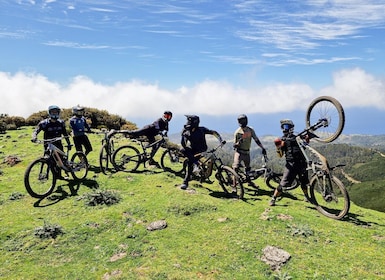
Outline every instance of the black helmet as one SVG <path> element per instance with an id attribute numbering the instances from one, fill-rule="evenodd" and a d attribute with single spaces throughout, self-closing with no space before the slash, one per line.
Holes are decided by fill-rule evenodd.
<path id="1" fill-rule="evenodd" d="M 172 112 L 170 111 L 165 111 L 163 114 L 162 119 L 165 121 L 169 122 L 172 118 Z"/>
<path id="2" fill-rule="evenodd" d="M 237 121 L 238 119 L 238 124 L 242 127 L 246 127 L 248 123 L 248 119 L 246 115 L 245 114 L 241 114 L 240 116 L 239 114 Z"/>
<path id="3" fill-rule="evenodd" d="M 52 105 L 48 107 L 48 114 L 50 118 L 55 120 L 59 119 L 61 110 L 58 106 L 54 105 Z"/>
<path id="4" fill-rule="evenodd" d="M 190 130 L 194 128 L 197 128 L 199 125 L 200 121 L 199 116 L 195 115 L 185 115 L 187 119 L 187 121 L 184 127 L 185 129 Z"/>
<path id="5" fill-rule="evenodd" d="M 75 106 L 72 109 L 73 116 L 74 115 L 75 115 L 79 117 L 84 115 L 84 110 L 85 112 L 84 108 L 79 105 Z"/>

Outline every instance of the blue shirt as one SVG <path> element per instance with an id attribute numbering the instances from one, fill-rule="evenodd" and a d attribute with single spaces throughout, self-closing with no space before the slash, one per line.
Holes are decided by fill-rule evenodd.
<path id="1" fill-rule="evenodd" d="M 70 125 L 72 129 L 73 135 L 74 137 L 84 135 L 86 131 L 89 132 L 90 130 L 90 128 L 85 118 L 83 117 L 79 117 L 73 116 L 70 120 Z"/>

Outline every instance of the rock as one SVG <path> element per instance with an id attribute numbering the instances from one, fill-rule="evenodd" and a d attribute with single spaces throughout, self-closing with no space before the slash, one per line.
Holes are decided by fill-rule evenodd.
<path id="1" fill-rule="evenodd" d="M 167 227 L 167 222 L 164 220 L 157 220 L 159 221 L 155 221 L 151 223 L 147 226 L 147 230 L 151 231 L 164 229 L 165 228 Z"/>
<path id="2" fill-rule="evenodd" d="M 262 250 L 263 252 L 263 256 L 262 254 L 261 260 L 268 264 L 272 270 L 278 270 L 282 266 L 290 259 L 291 255 L 287 252 L 279 248 L 272 246 L 268 245 Z"/>

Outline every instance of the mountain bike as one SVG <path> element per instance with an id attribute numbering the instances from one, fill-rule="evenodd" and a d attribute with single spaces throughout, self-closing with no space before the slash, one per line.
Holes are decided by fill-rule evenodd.
<path id="1" fill-rule="evenodd" d="M 184 158 L 178 148 L 167 141 L 166 135 L 160 132 L 160 139 L 159 139 L 152 143 L 148 143 L 147 137 L 132 138 L 131 140 L 139 145 L 141 151 L 136 147 L 132 145 L 124 145 L 115 150 L 112 156 L 112 162 L 116 170 L 121 171 L 133 172 L 137 170 L 142 163 L 145 169 L 146 167 L 146 163 L 151 160 L 153 160 L 152 156 L 162 147 L 164 150 L 161 156 L 161 167 L 166 171 L 171 171 L 177 173 L 182 172 L 184 167 Z"/>
<path id="2" fill-rule="evenodd" d="M 306 115 L 306 122 L 307 128 L 297 134 L 296 139 L 301 151 L 307 162 L 307 168 L 311 173 L 309 186 L 310 196 L 309 201 L 313 204 L 320 213 L 326 216 L 337 220 L 341 219 L 349 212 L 350 204 L 350 199 L 347 191 L 343 183 L 337 178 L 333 174 L 334 169 L 343 165 L 330 166 L 326 158 L 314 148 L 309 145 L 309 140 L 312 139 L 324 143 L 329 143 L 337 139 L 343 129 L 345 121 L 345 117 L 343 109 L 340 103 L 334 98 L 327 96 L 321 96 L 313 101 L 308 108 Z M 310 125 L 312 119 L 315 123 Z"/>
<path id="3" fill-rule="evenodd" d="M 113 129 L 109 131 L 108 130 L 104 130 L 98 134 L 103 134 L 103 138 L 101 142 L 101 148 L 99 154 L 99 161 L 100 169 L 103 174 L 107 175 L 108 171 L 112 171 L 111 167 L 110 169 L 110 164 L 113 165 L 112 162 L 112 156 L 115 150 L 114 141 L 113 136 L 116 134 L 123 134 L 127 133 L 127 130 L 115 130 Z"/>
<path id="4" fill-rule="evenodd" d="M 240 177 L 234 169 L 228 166 L 224 165 L 222 160 L 216 153 L 218 149 L 222 147 L 226 142 L 224 141 L 216 147 L 208 151 L 197 154 L 195 156 L 198 160 L 198 167 L 197 171 L 192 174 L 193 178 L 199 180 L 201 183 L 210 178 L 214 170 L 216 170 L 215 176 L 226 195 L 230 195 L 239 199 L 243 199 L 244 195 L 244 190 L 242 181 Z M 184 172 L 187 167 L 187 161 L 184 161 Z"/>
<path id="5" fill-rule="evenodd" d="M 265 182 L 268 187 L 274 190 L 277 188 L 281 180 L 283 174 L 281 173 L 277 173 L 267 166 L 268 160 L 268 158 L 265 154 L 262 158 L 263 162 L 262 166 L 260 168 L 252 169 L 246 174 L 245 168 L 243 167 L 240 168 L 236 170 L 243 184 L 244 183 L 249 183 L 261 177 L 263 177 Z M 299 182 L 296 178 L 291 185 L 291 186 L 285 189 L 284 191 L 288 191 L 294 189 L 299 186 Z"/>
<path id="6" fill-rule="evenodd" d="M 65 152 L 58 148 L 52 143 L 59 141 L 67 137 L 58 137 L 53 139 L 41 140 L 37 140 L 37 143 L 46 145 L 47 146 L 43 156 L 30 163 L 25 172 L 24 179 L 25 188 L 30 195 L 35 198 L 43 198 L 51 194 L 55 187 L 61 171 L 70 172 L 74 180 L 82 180 L 87 176 L 88 170 L 88 161 L 86 156 L 83 152 L 77 151 L 72 155 L 71 160 L 69 160 L 69 152 L 72 145 L 67 145 L 67 151 Z"/>

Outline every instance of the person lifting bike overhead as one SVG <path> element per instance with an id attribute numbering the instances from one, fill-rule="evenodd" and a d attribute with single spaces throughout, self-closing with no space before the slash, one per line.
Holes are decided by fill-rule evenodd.
<path id="1" fill-rule="evenodd" d="M 276 198 L 280 196 L 285 188 L 291 186 L 297 175 L 298 176 L 302 190 L 304 194 L 306 199 L 309 199 L 308 191 L 307 187 L 309 183 L 307 168 L 307 163 L 306 159 L 302 153 L 300 149 L 299 145 L 296 139 L 297 135 L 294 134 L 294 124 L 292 120 L 288 119 L 284 119 L 280 121 L 283 136 L 274 140 L 274 143 L 276 147 L 278 156 L 281 157 L 285 156 L 286 161 L 284 170 L 283 175 L 281 181 L 279 185 L 275 190 L 273 195 L 269 203 L 270 206 L 275 206 Z"/>

